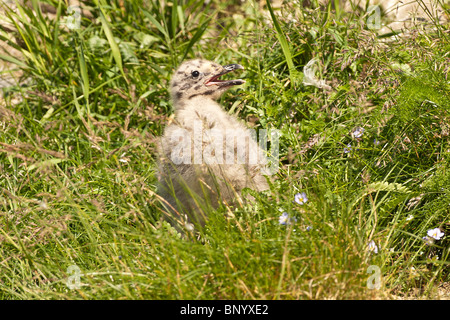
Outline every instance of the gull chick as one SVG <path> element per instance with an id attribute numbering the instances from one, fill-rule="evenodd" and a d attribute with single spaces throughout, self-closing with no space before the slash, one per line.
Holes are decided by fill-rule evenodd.
<path id="1" fill-rule="evenodd" d="M 189 223 L 203 225 L 207 219 L 205 207 L 217 208 L 220 203 L 234 204 L 244 187 L 259 191 L 269 189 L 264 169 L 267 163 L 265 154 L 247 128 L 233 116 L 227 113 L 216 101 L 230 87 L 243 84 L 244 80 L 223 80 L 219 78 L 227 73 L 244 68 L 237 63 L 223 66 L 211 61 L 197 59 L 184 62 L 173 75 L 170 84 L 170 91 L 175 112 L 173 122 L 167 126 L 159 142 L 159 193 L 164 200 L 162 201 L 169 214 L 169 220 L 185 226 L 193 226 Z"/>

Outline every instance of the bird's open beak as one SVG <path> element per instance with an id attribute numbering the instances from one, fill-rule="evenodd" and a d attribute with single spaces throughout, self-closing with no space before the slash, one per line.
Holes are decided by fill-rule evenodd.
<path id="1" fill-rule="evenodd" d="M 231 80 L 219 80 L 218 78 L 225 74 L 226 74 L 232 71 L 240 69 L 243 71 L 244 67 L 238 64 L 231 64 L 229 65 L 223 66 L 223 71 L 218 74 L 215 75 L 206 82 L 205 85 L 208 86 L 216 85 L 220 87 L 226 87 L 236 85 L 240 85 L 245 83 L 245 81 L 241 79 Z"/>

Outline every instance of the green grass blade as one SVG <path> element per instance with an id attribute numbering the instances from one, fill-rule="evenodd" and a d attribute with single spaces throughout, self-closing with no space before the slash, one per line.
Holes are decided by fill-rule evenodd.
<path id="1" fill-rule="evenodd" d="M 183 34 L 185 34 L 185 20 L 183 8 L 181 5 L 177 5 L 177 15 L 180 23 L 180 27 Z"/>
<path id="2" fill-rule="evenodd" d="M 172 38 L 175 38 L 177 31 L 176 33 L 178 21 L 178 12 L 177 7 L 178 9 L 178 4 L 177 0 L 174 0 L 172 4 L 171 17 L 171 30 Z"/>
<path id="3" fill-rule="evenodd" d="M 189 52 L 192 48 L 195 43 L 200 40 L 202 36 L 206 30 L 209 24 L 210 20 L 209 18 L 207 21 L 206 21 L 199 27 L 194 35 L 189 42 L 184 52 L 182 60 L 184 60 L 187 56 Z"/>
<path id="4" fill-rule="evenodd" d="M 20 60 L 17 59 L 11 56 L 0 54 L 0 59 L 1 59 L 8 62 L 15 64 L 20 67 L 24 69 L 28 69 L 29 67 L 29 66 Z"/>
<path id="5" fill-rule="evenodd" d="M 128 82 L 128 80 L 125 74 L 123 69 L 122 58 L 119 47 L 114 38 L 114 36 L 108 22 L 107 21 L 105 17 L 105 15 L 101 7 L 100 10 L 100 18 L 104 32 L 107 38 L 110 47 L 112 52 L 113 57 L 121 73 L 126 81 Z"/>
<path id="6" fill-rule="evenodd" d="M 278 21 L 270 4 L 270 0 L 266 0 L 266 2 L 267 6 L 276 30 L 276 34 L 277 38 L 280 43 L 287 64 L 288 66 L 292 85 L 293 84 L 295 84 L 295 76 L 294 74 L 295 68 L 289 46 L 285 36 Z"/>
<path id="7" fill-rule="evenodd" d="M 80 43 L 80 51 L 79 56 L 80 70 L 82 81 L 82 86 L 85 99 L 86 103 L 86 107 L 88 115 L 89 117 L 90 113 L 89 98 L 90 87 L 89 82 L 89 78 L 86 64 L 84 52 L 83 45 L 84 44 Z"/>
<path id="8" fill-rule="evenodd" d="M 143 11 L 146 16 L 155 27 L 163 34 L 166 39 L 170 37 L 169 36 L 167 32 L 163 26 L 147 11 L 145 10 Z"/>

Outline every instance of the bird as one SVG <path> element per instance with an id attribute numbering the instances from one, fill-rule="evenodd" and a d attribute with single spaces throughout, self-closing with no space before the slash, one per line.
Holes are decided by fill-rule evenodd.
<path id="1" fill-rule="evenodd" d="M 266 153 L 255 140 L 255 136 L 238 118 L 226 112 L 217 101 L 227 89 L 246 83 L 243 79 L 225 80 L 219 78 L 233 71 L 245 69 L 241 64 L 230 64 L 223 66 L 215 62 L 202 59 L 194 59 L 183 62 L 173 74 L 170 81 L 170 92 L 174 113 L 173 121 L 166 126 L 158 144 L 159 163 L 158 168 L 158 193 L 161 198 L 161 202 L 166 209 L 166 218 L 179 229 L 194 230 L 194 226 L 204 226 L 208 218 L 208 207 L 215 209 L 222 203 L 231 205 L 237 203 L 243 189 L 249 188 L 259 192 L 269 190 Z"/>

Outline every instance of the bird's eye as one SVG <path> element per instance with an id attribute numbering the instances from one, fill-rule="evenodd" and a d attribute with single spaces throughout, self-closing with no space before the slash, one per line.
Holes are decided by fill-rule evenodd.
<path id="1" fill-rule="evenodd" d="M 192 71 L 191 75 L 195 78 L 196 78 L 200 75 L 199 71 Z"/>

